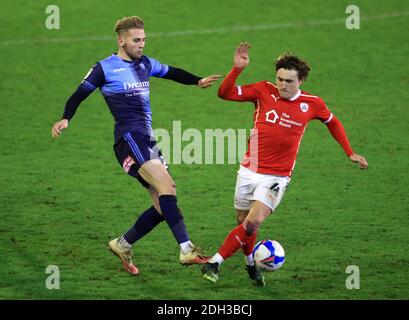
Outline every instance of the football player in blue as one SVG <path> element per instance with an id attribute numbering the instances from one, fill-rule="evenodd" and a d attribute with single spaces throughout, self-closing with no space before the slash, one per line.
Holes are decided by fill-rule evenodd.
<path id="1" fill-rule="evenodd" d="M 152 200 L 153 205 L 140 215 L 133 226 L 125 233 L 108 243 L 109 249 L 120 259 L 125 270 L 133 275 L 138 275 L 139 271 L 132 261 L 132 245 L 163 221 L 167 223 L 180 247 L 180 263 L 184 265 L 207 263 L 209 257 L 205 256 L 201 249 L 193 244 L 190 240 L 182 214 L 177 204 L 176 187 L 154 138 L 151 125 L 152 119 L 150 104 L 150 85 L 149 80 L 151 76 L 168 79 L 187 85 L 196 85 L 201 88 L 207 88 L 222 76 L 214 75 L 203 78 L 199 77 L 179 68 L 169 66 L 143 54 L 146 39 L 143 20 L 135 15 L 117 21 L 114 29 L 117 34 L 118 52 L 96 63 L 90 70 L 77 89 L 68 100 L 61 120 L 55 123 L 52 129 L 52 136 L 56 138 L 67 128 L 81 102 L 89 96 L 95 89 L 99 88 L 115 120 L 114 141 L 114 151 L 120 165 L 127 174 L 137 179 L 147 190 Z"/>

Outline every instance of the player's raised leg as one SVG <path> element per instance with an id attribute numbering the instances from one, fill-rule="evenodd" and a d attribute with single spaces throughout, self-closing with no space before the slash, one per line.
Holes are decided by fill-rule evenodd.
<path id="1" fill-rule="evenodd" d="M 180 247 L 180 263 L 184 265 L 197 264 L 203 264 L 208 261 L 209 257 L 205 256 L 201 249 L 193 244 L 190 239 L 182 214 L 177 204 L 176 190 L 176 186 L 165 166 L 157 159 L 146 161 L 141 167 L 138 172 L 143 179 L 157 190 L 158 194 L 158 201 L 163 217 L 167 223 Z"/>
<path id="2" fill-rule="evenodd" d="M 254 285 L 259 286 L 265 286 L 265 281 L 261 271 L 256 265 L 253 256 L 253 251 L 256 239 L 254 236 L 254 241 L 250 241 L 243 246 L 242 250 L 245 257 L 246 265 L 246 269 L 250 279 Z M 250 210 L 236 210 L 236 217 L 238 225 L 242 224 L 246 218 Z"/>
<path id="3" fill-rule="evenodd" d="M 119 237 L 110 241 L 109 244 L 109 250 L 119 257 L 125 270 L 133 275 L 138 275 L 139 271 L 132 261 L 132 245 L 147 234 L 157 226 L 161 222 L 165 219 L 161 215 L 158 199 L 158 192 L 152 187 L 146 188 L 152 199 L 153 205 L 139 216 L 135 223 L 126 233 Z"/>
<path id="4" fill-rule="evenodd" d="M 254 285 L 265 286 L 264 278 L 259 270 L 254 263 L 251 256 L 252 250 L 256 241 L 257 233 L 260 226 L 267 216 L 271 214 L 271 209 L 263 203 L 259 201 L 254 201 L 248 214 L 242 223 L 235 227 L 227 236 L 216 254 L 211 258 L 207 264 L 202 267 L 203 278 L 208 281 L 215 282 L 219 279 L 219 268 L 222 263 L 231 256 L 239 249 L 242 248 L 246 257 L 247 265 L 247 270 Z"/>

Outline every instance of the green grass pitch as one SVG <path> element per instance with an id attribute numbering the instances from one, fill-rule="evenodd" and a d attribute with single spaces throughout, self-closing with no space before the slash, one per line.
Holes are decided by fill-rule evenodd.
<path id="1" fill-rule="evenodd" d="M 408 110 L 409 3 L 404 0 L 358 0 L 353 3 L 360 8 L 360 30 L 348 30 L 345 25 L 347 0 L 265 1 L 119 1 L 115 4 L 96 1 L 53 1 L 60 9 L 60 30 L 48 30 L 45 26 L 47 1 L 28 1 L 2 0 L 0 109 L 1 158 L 0 183 L 0 299 L 374 299 L 409 299 L 409 214 L 408 187 L 409 179 Z M 117 50 L 112 26 L 119 17 L 136 14 L 144 18 L 148 37 L 145 53 L 165 63 L 180 67 L 202 76 L 214 73 L 226 74 L 231 68 L 234 48 L 242 40 L 252 44 L 249 66 L 239 79 L 242 84 L 273 78 L 273 60 L 287 49 L 306 59 L 313 68 L 302 89 L 321 96 L 343 123 L 355 151 L 365 156 L 370 164 L 368 170 L 362 171 L 350 162 L 322 124 L 316 121 L 310 124 L 303 139 L 292 181 L 277 212 L 263 223 L 259 237 L 277 239 L 286 249 L 286 262 L 279 271 L 266 274 L 267 287 L 253 288 L 247 278 L 241 251 L 222 265 L 220 281 L 215 285 L 203 282 L 198 266 L 183 268 L 178 263 L 179 249 L 165 223 L 134 245 L 135 261 L 142 274 L 135 279 L 121 270 L 118 260 L 107 251 L 107 241 L 127 230 L 138 215 L 150 205 L 147 193 L 120 169 L 112 151 L 113 120 L 100 93 L 96 92 L 81 105 L 67 130 L 56 141 L 51 138 L 51 126 L 61 116 L 65 102 L 93 64 Z M 177 185 L 179 203 L 192 239 L 210 254 L 215 252 L 230 229 L 235 225 L 233 195 L 238 165 L 171 164 L 172 175 Z M 154 128 L 172 129 L 172 121 L 182 121 L 182 128 L 213 129 L 251 129 L 253 105 L 222 101 L 216 97 L 217 85 L 205 91 L 160 79 L 151 79 L 151 98 Z M 57 265 L 60 270 L 60 290 L 48 290 L 45 285 L 48 265 Z M 361 288 L 349 291 L 345 285 L 348 265 L 359 266 Z"/>

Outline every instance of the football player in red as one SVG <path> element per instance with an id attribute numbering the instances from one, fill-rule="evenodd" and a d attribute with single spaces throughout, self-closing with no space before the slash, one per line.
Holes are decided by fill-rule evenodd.
<path id="1" fill-rule="evenodd" d="M 234 202 L 237 213 L 237 220 L 238 224 L 227 236 L 216 254 L 201 269 L 204 279 L 214 283 L 219 279 L 219 265 L 241 248 L 246 258 L 247 270 L 252 283 L 258 286 L 265 286 L 265 279 L 253 260 L 252 253 L 256 240 L 258 230 L 263 222 L 277 207 L 281 201 L 292 174 L 301 140 L 309 121 L 317 119 L 325 124 L 334 138 L 341 146 L 349 159 L 353 162 L 358 163 L 361 169 L 367 168 L 368 164 L 365 158 L 353 151 L 341 122 L 330 112 L 322 98 L 300 90 L 300 86 L 307 78 L 310 68 L 307 63 L 291 53 L 284 53 L 275 61 L 276 79 L 275 84 L 268 81 L 261 81 L 253 84 L 241 86 L 235 83 L 237 78 L 249 63 L 249 43 L 240 43 L 234 54 L 234 66 L 221 85 L 218 92 L 220 98 L 231 101 L 250 102 L 255 104 L 254 126 L 250 135 L 246 154 L 241 162 L 236 184 Z"/>

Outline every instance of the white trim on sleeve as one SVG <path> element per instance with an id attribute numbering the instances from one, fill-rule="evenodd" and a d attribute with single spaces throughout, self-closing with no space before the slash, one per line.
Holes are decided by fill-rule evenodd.
<path id="1" fill-rule="evenodd" d="M 327 121 L 324 122 L 324 124 L 326 124 L 332 120 L 333 116 L 332 112 L 331 114 Z"/>

